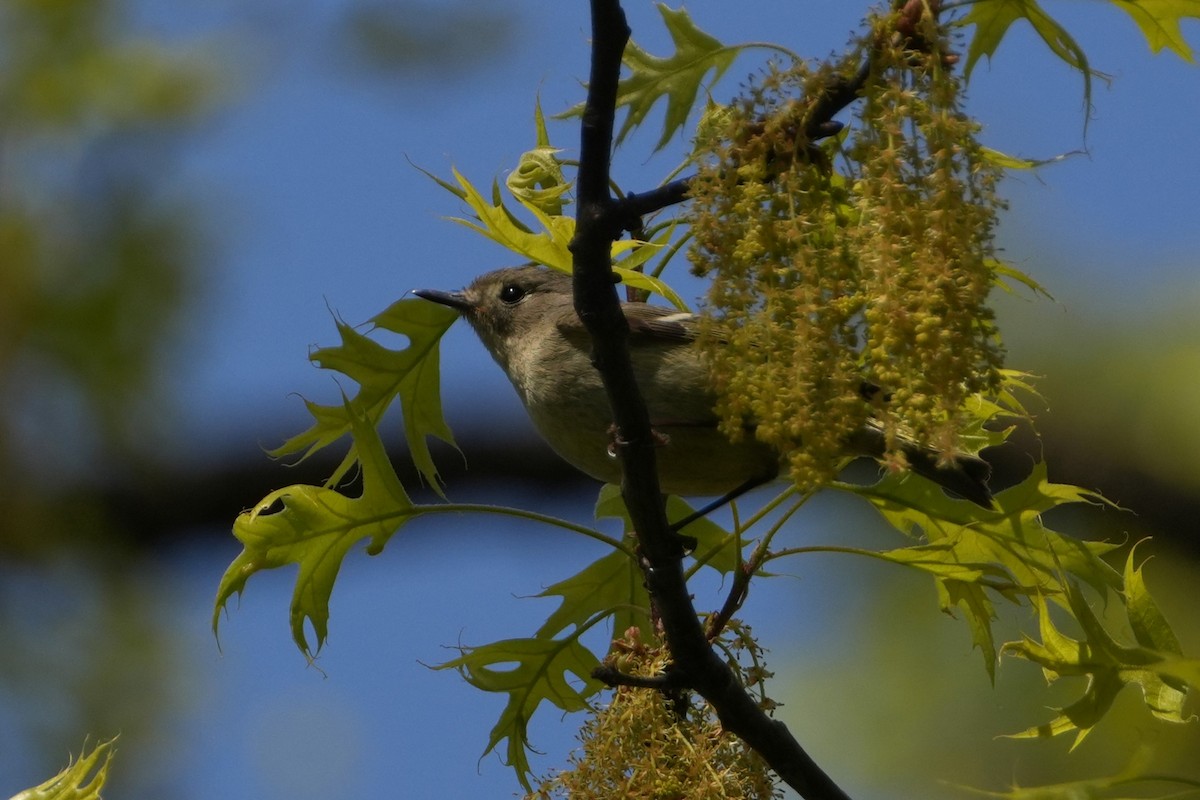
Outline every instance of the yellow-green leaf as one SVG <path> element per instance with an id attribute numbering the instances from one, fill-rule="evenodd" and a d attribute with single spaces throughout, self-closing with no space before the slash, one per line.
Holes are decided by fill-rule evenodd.
<path id="1" fill-rule="evenodd" d="M 742 47 L 726 46 L 710 35 L 697 28 L 685 9 L 672 9 L 659 2 L 658 8 L 676 50 L 668 57 L 655 57 L 631 40 L 626 46 L 622 61 L 631 73 L 618 84 L 617 107 L 626 109 L 627 113 L 616 138 L 618 145 L 630 131 L 641 124 L 652 108 L 663 98 L 668 102 L 661 135 L 655 149 L 661 149 L 684 124 L 696 101 L 696 97 L 708 72 L 715 72 L 709 86 L 718 80 L 730 66 Z M 565 112 L 562 116 L 581 115 L 584 107 L 580 104 Z"/>
<path id="2" fill-rule="evenodd" d="M 916 474 L 890 475 L 871 487 L 835 485 L 864 496 L 891 525 L 907 535 L 920 537 L 925 543 L 921 548 L 894 552 L 888 559 L 926 570 L 935 577 L 941 609 L 963 614 L 989 674 L 993 678 L 997 652 L 991 629 L 994 610 L 988 589 L 1012 601 L 1029 596 L 1065 597 L 1069 576 L 1083 580 L 1100 592 L 1120 588 L 1120 575 L 1101 559 L 1117 545 L 1076 540 L 1045 527 L 1040 515 L 1061 504 L 1095 501 L 1095 496 L 1076 487 L 1047 482 L 1044 465 L 1038 464 L 1025 481 L 997 495 L 995 511 L 987 511 L 967 501 L 951 499 L 936 485 Z"/>
<path id="3" fill-rule="evenodd" d="M 1165 48 L 1174 52 L 1186 61 L 1193 61 L 1193 51 L 1183 36 L 1180 26 L 1180 21 L 1185 18 L 1200 18 L 1200 5 L 1194 0 L 1111 0 L 1115 5 L 1130 15 L 1143 33 L 1151 50 L 1156 53 Z"/>
<path id="4" fill-rule="evenodd" d="M 115 751 L 113 747 L 115 738 L 98 744 L 91 751 L 84 754 L 48 781 L 14 795 L 10 800 L 101 800 L 100 791 L 107 779 L 108 769 Z"/>
<path id="5" fill-rule="evenodd" d="M 438 344 L 441 337 L 459 315 L 452 309 L 414 298 L 397 301 L 370 321 L 375 327 L 407 336 L 409 346 L 399 351 L 386 348 L 341 321 L 336 322 L 342 345 L 317 349 L 309 358 L 320 367 L 340 372 L 359 384 L 359 392 L 345 404 L 328 406 L 306 401 L 306 406 L 314 419 L 314 425 L 268 453 L 274 457 L 300 453 L 302 459 L 351 433 L 354 417 L 361 416 L 376 426 L 396 398 L 400 400 L 407 442 L 413 461 L 430 486 L 441 494 L 441 484 L 428 448 L 427 437 L 433 436 L 453 445 L 453 436 L 442 414 L 440 394 L 440 364 Z M 325 485 L 331 487 L 339 483 L 359 457 L 353 444 L 343 461 Z"/>
<path id="6" fill-rule="evenodd" d="M 1040 642 L 1027 635 L 1022 641 L 1006 643 L 1003 650 L 1039 665 L 1050 682 L 1062 676 L 1087 676 L 1089 680 L 1082 696 L 1074 703 L 1061 709 L 1054 719 L 1016 734 L 1016 738 L 1046 737 L 1073 731 L 1077 734 L 1073 746 L 1078 745 L 1108 711 L 1118 693 L 1127 685 L 1138 686 L 1149 711 L 1160 720 L 1179 723 L 1188 721 L 1183 712 L 1187 691 L 1200 685 L 1200 661 L 1184 658 L 1176 652 L 1146 646 L 1142 640 L 1152 638 L 1177 649 L 1177 642 L 1142 585 L 1135 585 L 1133 592 L 1140 595 L 1132 608 L 1126 603 L 1125 609 L 1139 644 L 1124 645 L 1101 623 L 1080 587 L 1071 580 L 1065 583 L 1067 607 L 1082 632 L 1080 640 L 1062 633 L 1051 617 L 1048 600 L 1039 596 L 1035 601 L 1039 619 Z M 1131 552 L 1125 577 L 1135 574 Z"/>
<path id="7" fill-rule="evenodd" d="M 1173 784 L 1180 787 L 1200 788 L 1200 781 L 1180 776 L 1169 775 L 1152 769 L 1153 749 L 1145 745 L 1136 750 L 1125 767 L 1114 775 L 1082 780 L 1026 787 L 1016 786 L 1007 791 L 995 792 L 965 787 L 971 794 L 1003 800 L 1130 800 L 1134 797 L 1151 797 L 1146 792 L 1149 783 L 1160 787 L 1164 784 Z M 1195 792 L 1184 791 L 1161 797 L 1179 798 L 1193 797 Z M 1141 784 L 1146 784 L 1136 789 L 1130 794 L 1131 788 Z"/>
<path id="8" fill-rule="evenodd" d="M 420 512 L 410 501 L 388 459 L 373 423 L 352 411 L 349 401 L 345 402 L 361 466 L 363 486 L 361 496 L 353 498 L 326 487 L 295 485 L 274 491 L 235 521 L 233 534 L 243 545 L 243 551 L 233 560 L 220 581 L 213 616 L 213 628 L 216 633 L 222 611 L 234 594 L 241 595 L 249 578 L 258 572 L 295 563 L 299 568 L 290 606 L 290 626 L 294 642 L 310 659 L 323 645 L 328 633 L 329 600 L 338 571 L 348 551 L 363 539 L 369 539 L 368 552 L 377 554 L 399 527 Z M 311 624 L 316 637 L 315 649 L 307 642 L 306 623 Z"/>
<path id="9" fill-rule="evenodd" d="M 961 24 L 976 26 L 969 45 L 964 73 L 968 78 L 980 57 L 987 56 L 990 60 L 1012 24 L 1021 19 L 1025 19 L 1056 56 L 1083 74 L 1085 108 L 1091 108 L 1092 77 L 1100 75 L 1091 69 L 1085 52 L 1063 27 L 1046 13 L 1036 0 L 980 0 L 971 6 Z"/>
<path id="10" fill-rule="evenodd" d="M 587 698 L 595 694 L 603 685 L 590 675 L 599 664 L 598 659 L 573 636 L 563 639 L 509 639 L 478 647 L 461 647 L 460 657 L 440 665 L 435 669 L 456 669 L 471 685 L 486 691 L 508 694 L 508 701 L 499 719 L 491 731 L 485 755 L 508 739 L 503 762 L 514 768 L 523 786 L 530 792 L 527 729 L 530 718 L 542 702 L 549 702 L 565 712 L 581 711 L 588 707 Z M 578 680 L 578 686 L 572 685 L 571 674 Z"/>
<path id="11" fill-rule="evenodd" d="M 695 539 L 697 543 L 693 556 L 695 560 L 725 575 L 732 573 L 740 564 L 737 538 L 707 518 L 700 518 L 689 524 L 686 531 L 687 535 Z M 601 490 L 595 511 L 596 518 L 610 517 L 622 519 L 626 530 L 633 530 L 619 487 L 607 483 Z M 672 523 L 683 520 L 692 515 L 693 509 L 687 502 L 677 496 L 668 496 L 666 509 L 668 521 Z"/>
<path id="12" fill-rule="evenodd" d="M 562 598 L 560 605 L 537 631 L 537 638 L 549 638 L 572 628 L 577 629 L 590 621 L 598 614 L 613 615 L 613 636 L 622 636 L 627 628 L 637 625 L 647 636 L 652 634 L 649 610 L 649 597 L 644 585 L 644 577 L 635 559 L 627 552 L 618 550 L 599 559 L 574 576 L 556 583 L 539 593 L 539 597 L 557 596 Z"/>

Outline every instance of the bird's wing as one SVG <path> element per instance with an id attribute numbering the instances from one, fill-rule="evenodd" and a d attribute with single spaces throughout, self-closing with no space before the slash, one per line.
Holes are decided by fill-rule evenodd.
<path id="1" fill-rule="evenodd" d="M 665 344 L 680 344 L 694 341 L 698 334 L 696 315 L 671 308 L 643 303 L 623 303 L 622 307 L 629 325 L 632 345 L 660 343 Z M 576 317 L 559 321 L 558 327 L 561 333 L 577 345 L 586 344 L 589 340 L 585 330 Z"/>
<path id="2" fill-rule="evenodd" d="M 631 336 L 634 340 L 659 341 L 666 343 L 685 343 L 694 341 L 698 336 L 696 315 L 690 313 L 648 304 L 628 303 L 623 306 L 630 329 Z"/>

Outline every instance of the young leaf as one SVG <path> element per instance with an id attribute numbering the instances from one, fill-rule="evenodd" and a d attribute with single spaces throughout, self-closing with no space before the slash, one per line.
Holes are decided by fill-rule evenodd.
<path id="1" fill-rule="evenodd" d="M 662 149 L 685 123 L 705 75 L 712 69 L 714 84 L 732 64 L 739 49 L 724 46 L 718 40 L 698 29 L 684 9 L 674 10 L 659 2 L 658 8 L 675 47 L 675 53 L 665 59 L 653 56 L 631 41 L 626 48 L 622 61 L 632 72 L 618 84 L 617 106 L 629 110 L 616 139 L 618 145 L 634 127 L 641 124 L 652 107 L 663 97 L 668 98 L 662 133 L 655 149 Z"/>
<path id="2" fill-rule="evenodd" d="M 551 145 L 539 100 L 535 104 L 536 147 L 521 156 L 517 166 L 505 180 L 505 184 L 511 194 L 524 204 L 533 206 L 550 215 L 561 215 L 565 204 L 570 200 L 564 196 L 570 191 L 572 185 L 567 179 L 557 154 L 561 151 Z M 465 195 L 458 190 L 450 189 L 461 198 Z M 445 186 L 445 182 L 437 181 Z"/>
<path id="3" fill-rule="evenodd" d="M 1121 576 L 1101 559 L 1117 545 L 1075 540 L 1045 527 L 1040 518 L 1045 511 L 1063 504 L 1089 501 L 1095 496 L 1076 487 L 1047 482 L 1044 465 L 1038 465 L 1024 482 L 996 495 L 997 510 L 988 512 L 971 503 L 947 497 L 938 486 L 914 474 L 890 475 L 871 487 L 835 485 L 864 496 L 890 524 L 907 535 L 920 535 L 927 544 L 910 555 L 890 554 L 887 558 L 932 572 L 937 583 L 940 606 L 945 612 L 962 612 L 972 633 L 973 644 L 980 649 L 987 671 L 993 678 L 997 652 L 990 625 L 995 614 L 988 588 L 1015 602 L 1021 596 L 1063 596 L 1067 590 L 1063 574 L 1081 579 L 1100 592 L 1120 588 Z"/>
<path id="4" fill-rule="evenodd" d="M 529 782 L 530 767 L 526 753 L 528 721 L 542 702 L 549 702 L 566 712 L 580 711 L 588 707 L 587 698 L 595 694 L 603 685 L 590 675 L 600 663 L 592 653 L 577 641 L 578 632 L 562 640 L 537 638 L 505 640 L 478 647 L 461 647 L 460 657 L 439 665 L 435 669 L 457 669 L 470 684 L 486 691 L 507 693 L 509 698 L 500 718 L 492 729 L 484 755 L 494 750 L 504 738 L 508 740 L 503 762 L 513 767 L 526 791 L 533 791 Z M 583 683 L 579 688 L 572 687 L 568 674 L 576 676 Z"/>
<path id="5" fill-rule="evenodd" d="M 536 633 L 537 638 L 550 638 L 570 628 L 577 629 L 594 620 L 597 615 L 613 616 L 613 637 L 623 636 L 628 627 L 636 626 L 648 635 L 652 633 L 650 624 L 649 597 L 644 585 L 644 577 L 634 558 L 627 552 L 615 551 L 599 559 L 574 576 L 550 586 L 540 593 L 539 597 L 560 596 L 562 603 L 546 620 Z"/>
<path id="6" fill-rule="evenodd" d="M 566 272 L 570 271 L 572 257 L 568 247 L 574 232 L 574 221 L 572 217 L 547 215 L 535 206 L 528 206 L 543 225 L 543 231 L 536 233 L 519 224 L 499 199 L 494 202 L 487 199 L 455 168 L 452 173 L 463 193 L 463 198 L 474 213 L 477 221 L 456 218 L 452 220 L 485 236 L 514 253 L 540 264 Z"/>
<path id="7" fill-rule="evenodd" d="M 1151 596 L 1142 576 L 1142 567 L 1135 566 L 1134 554 L 1136 550 L 1136 545 L 1131 551 L 1126 561 L 1124 576 L 1124 594 L 1131 628 L 1135 638 L 1140 645 L 1175 655 L 1183 655 L 1180 643 Z"/>
<path id="8" fill-rule="evenodd" d="M 338 371 L 360 384 L 360 391 L 344 405 L 327 406 L 305 401 L 316 422 L 309 428 L 268 453 L 274 457 L 298 453 L 304 458 L 351 433 L 355 417 L 362 416 L 376 427 L 395 398 L 400 400 L 407 441 L 414 463 L 431 487 L 441 493 L 441 485 L 425 437 L 434 436 L 453 445 L 454 440 L 441 411 L 438 344 L 441 337 L 458 316 L 455 310 L 414 298 L 397 301 L 370 321 L 374 326 L 407 336 L 409 346 L 400 352 L 386 348 L 342 322 L 337 323 L 342 345 L 315 350 L 310 359 L 320 367 Z M 331 487 L 337 484 L 358 459 L 354 445 L 326 484 Z"/>
<path id="9" fill-rule="evenodd" d="M 1047 481 L 1045 464 L 1038 464 L 1024 481 L 996 495 L 996 510 L 989 512 L 966 501 L 948 498 L 936 485 L 914 474 L 891 474 L 872 487 L 854 487 L 854 491 L 865 496 L 892 526 L 910 535 L 916 531 L 931 543 L 951 543 L 960 559 L 967 562 L 996 562 L 1011 572 L 1018 586 L 1037 588 L 1044 593 L 1055 594 L 1063 591 L 1062 572 L 1078 577 L 1098 591 L 1120 587 L 1120 575 L 1100 558 L 1119 546 L 1111 543 L 1079 541 L 1045 527 L 1040 515 L 1060 505 L 1096 501 L 1098 496 L 1077 487 Z"/>
<path id="10" fill-rule="evenodd" d="M 1193 52 L 1183 36 L 1180 27 L 1180 21 L 1184 18 L 1200 18 L 1200 10 L 1194 0 L 1111 0 L 1115 5 L 1130 15 L 1142 31 L 1153 53 L 1158 53 L 1164 48 L 1170 49 L 1186 61 L 1193 62 Z"/>
<path id="11" fill-rule="evenodd" d="M 506 178 L 505 184 L 510 193 L 524 205 L 533 206 L 549 215 L 562 215 L 564 206 L 567 201 L 566 195 L 572 187 L 563 173 L 561 162 L 557 158 L 558 148 L 541 146 L 522 154 L 517 166 Z"/>
<path id="12" fill-rule="evenodd" d="M 415 298 L 408 298 L 394 303 L 370 321 L 375 327 L 410 337 L 410 350 L 424 350 L 424 357 L 416 357 L 416 364 L 409 368 L 404 358 L 399 365 L 402 375 L 395 384 L 394 394 L 399 398 L 406 440 L 411 458 L 428 485 L 443 497 L 441 482 L 428 447 L 428 437 L 433 436 L 452 446 L 456 446 L 452 432 L 444 418 L 440 394 L 440 352 L 438 347 L 441 337 L 458 316 L 453 310 Z M 374 375 L 370 370 L 365 375 Z"/>
<path id="13" fill-rule="evenodd" d="M 1024 272 L 1006 263 L 993 259 L 990 266 L 996 277 L 995 285 L 1010 293 L 1014 291 L 1011 283 L 1021 284 L 1036 294 L 1040 294 L 1050 300 L 1054 299 L 1047 289 L 1040 283 Z"/>
<path id="14" fill-rule="evenodd" d="M 537 233 L 519 222 L 498 196 L 489 201 L 457 169 L 453 173 L 460 186 L 464 199 L 475 214 L 476 220 L 452 218 L 457 222 L 481 234 L 516 254 L 536 263 L 567 273 L 571 271 L 573 260 L 569 247 L 575 231 L 574 217 L 547 213 L 537 203 L 517 194 L 517 199 L 534 217 L 542 229 Z M 617 262 L 613 269 L 629 286 L 658 294 L 682 310 L 688 310 L 685 302 L 663 281 L 632 269 L 648 260 L 662 245 L 662 241 L 650 242 L 623 240 L 612 243 L 613 258 L 632 250 L 632 254 Z M 663 241 L 671 235 L 668 230 L 662 234 Z"/>
<path id="15" fill-rule="evenodd" d="M 964 73 L 967 79 L 981 56 L 992 57 L 1012 23 L 1020 19 L 1026 19 L 1053 53 L 1070 66 L 1080 71 L 1084 79 L 1084 94 L 1085 108 L 1091 108 L 1092 78 L 1101 74 L 1093 71 L 1083 50 L 1061 25 L 1044 12 L 1036 0 L 983 0 L 972 5 L 960 24 L 975 26 L 975 31 L 970 41 Z"/>
<path id="16" fill-rule="evenodd" d="M 1050 682 L 1062 676 L 1087 676 L 1089 680 L 1083 695 L 1049 722 L 1015 734 L 1014 738 L 1046 737 L 1076 731 L 1074 746 L 1078 745 L 1107 712 L 1119 691 L 1129 684 L 1138 686 L 1149 710 L 1159 719 L 1179 723 L 1189 721 L 1182 713 L 1187 690 L 1200 686 L 1200 661 L 1183 658 L 1178 652 L 1159 650 L 1140 643 L 1134 647 L 1121 644 L 1105 629 L 1077 584 L 1068 581 L 1066 588 L 1068 606 L 1083 634 L 1078 641 L 1061 632 L 1051 618 L 1047 599 L 1038 597 L 1035 602 L 1039 617 L 1040 642 L 1030 637 L 1004 645 L 1004 651 L 1038 664 Z M 1177 648 L 1172 632 L 1161 630 L 1165 623 L 1155 607 L 1150 613 L 1156 633 L 1150 635 Z M 1144 594 L 1135 601 L 1139 608 L 1134 614 L 1142 616 L 1152 604 L 1140 584 L 1133 592 Z M 1141 639 L 1148 636 L 1144 618 L 1136 622 L 1129 620 L 1136 633 L 1141 627 Z M 1126 570 L 1127 577 L 1133 572 L 1131 551 Z"/>
<path id="17" fill-rule="evenodd" d="M 1166 775 L 1150 771 L 1153 751 L 1150 747 L 1143 745 L 1136 750 L 1125 767 L 1117 774 L 1105 777 L 1028 787 L 1013 786 L 1010 791 L 994 792 L 965 787 L 971 794 L 1001 800 L 1129 800 L 1133 797 L 1151 797 L 1145 793 L 1145 787 L 1130 794 L 1130 788 L 1140 784 L 1170 784 L 1200 790 L 1200 781 L 1180 776 Z M 1194 797 L 1195 791 L 1185 791 L 1163 797 L 1177 798 Z"/>
<path id="18" fill-rule="evenodd" d="M 626 108 L 627 114 L 615 140 L 619 145 L 631 130 L 642 123 L 649 112 L 660 99 L 667 98 L 667 107 L 662 133 L 655 149 L 661 149 L 684 124 L 693 106 L 705 76 L 710 70 L 715 71 L 710 86 L 724 74 L 744 46 L 726 46 L 695 26 L 685 9 L 674 10 L 659 2 L 658 8 L 675 47 L 675 52 L 666 58 L 654 57 L 631 40 L 626 46 L 622 61 L 632 74 L 619 81 L 616 108 Z M 581 103 L 560 116 L 581 115 L 584 107 Z"/>
<path id="19" fill-rule="evenodd" d="M 421 511 L 410 501 L 390 463 L 373 424 L 363 416 L 354 412 L 347 400 L 346 411 L 361 464 L 363 487 L 361 495 L 355 499 L 328 488 L 298 484 L 272 492 L 251 510 L 242 513 L 235 522 L 233 532 L 244 548 L 228 567 L 220 582 L 213 615 L 213 629 L 216 634 L 221 612 L 234 594 L 241 595 L 249 578 L 257 572 L 296 563 L 299 567 L 290 607 L 290 625 L 294 642 L 309 659 L 322 647 L 327 637 L 330 593 L 344 557 L 355 544 L 369 538 L 368 553 L 377 554 L 398 529 Z M 310 646 L 304 629 L 307 620 L 316 634 L 316 649 Z M 272 510 L 281 502 L 282 510 Z"/>
<path id="20" fill-rule="evenodd" d="M 89 752 L 81 756 L 79 760 L 72 763 L 51 779 L 37 786 L 18 793 L 10 800 L 101 800 L 100 792 L 107 778 L 108 769 L 115 751 L 113 747 L 115 739 L 99 743 Z"/>

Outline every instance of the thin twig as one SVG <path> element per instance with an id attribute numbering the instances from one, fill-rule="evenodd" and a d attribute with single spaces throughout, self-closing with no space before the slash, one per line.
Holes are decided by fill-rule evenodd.
<path id="1" fill-rule="evenodd" d="M 592 671 L 591 676 L 610 687 L 625 686 L 663 691 L 667 691 L 684 688 L 677 672 L 669 671 L 653 676 L 641 676 L 631 675 L 621 672 L 613 666 L 602 664 Z"/>

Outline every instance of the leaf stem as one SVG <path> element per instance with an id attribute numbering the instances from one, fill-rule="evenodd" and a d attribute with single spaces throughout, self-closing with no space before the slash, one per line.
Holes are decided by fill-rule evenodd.
<path id="1" fill-rule="evenodd" d="M 516 517 L 564 529 L 598 541 L 624 553 L 631 558 L 636 559 L 636 554 L 631 546 L 622 541 L 585 526 L 552 516 L 517 508 L 483 504 L 459 503 L 416 505 L 414 514 L 462 513 L 509 516 Z"/>

